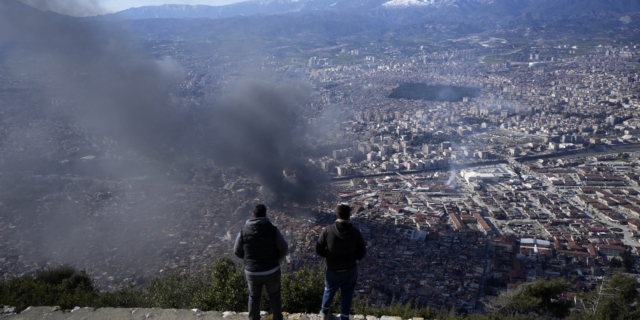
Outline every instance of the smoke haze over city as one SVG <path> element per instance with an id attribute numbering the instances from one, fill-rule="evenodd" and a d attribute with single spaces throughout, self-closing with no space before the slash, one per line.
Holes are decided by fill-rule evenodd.
<path id="1" fill-rule="evenodd" d="M 368 255 L 359 265 L 358 296 L 373 306 L 387 306 L 394 301 L 472 314 L 484 312 L 495 296 L 539 278 L 573 278 L 569 295 L 599 287 L 602 278 L 619 271 L 638 274 L 637 252 L 640 245 L 640 39 L 640 0 L 454 0 L 250 1 L 221 6 L 172 5 L 134 8 L 108 15 L 108 1 L 75 1 L 1 0 L 0 5 L 0 283 L 65 263 L 87 269 L 102 291 L 133 287 L 142 291 L 147 280 L 170 273 L 183 276 L 208 269 L 216 259 L 230 254 L 233 240 L 257 203 L 267 204 L 268 216 L 290 245 L 285 267 L 291 271 L 320 262 L 314 250 L 319 231 L 335 221 L 335 205 L 346 202 L 352 209 L 351 222 L 359 227 L 368 247 Z"/>
<path id="2" fill-rule="evenodd" d="M 35 172 L 40 175 L 80 174 L 100 180 L 142 177 L 153 181 L 154 189 L 143 194 L 156 202 L 171 193 L 176 180 L 170 173 L 187 171 L 213 160 L 218 166 L 239 168 L 262 186 L 261 200 L 278 204 L 315 203 L 318 187 L 327 181 L 324 175 L 308 169 L 303 153 L 308 149 L 301 138 L 305 135 L 302 116 L 311 91 L 305 82 L 275 85 L 265 79 L 240 80 L 226 91 L 208 99 L 199 108 L 178 102 L 179 90 L 176 85 L 186 76 L 183 66 L 173 58 L 151 56 L 137 45 L 126 28 L 115 25 L 74 19 L 36 11 L 12 1 L 0 3 L 1 64 L 9 73 L 29 80 L 35 103 L 25 108 L 23 116 L 33 124 L 2 138 L 2 165 L 9 172 Z M 168 224 L 176 224 L 179 219 L 188 219 L 185 212 L 159 221 L 168 209 L 150 208 L 135 199 L 116 215 L 101 204 L 130 192 L 131 185 L 104 181 L 100 191 L 92 196 L 98 205 L 85 210 L 72 200 L 52 211 L 61 213 L 35 217 L 25 216 L 25 224 L 46 224 L 43 233 L 18 232 L 13 240 L 31 243 L 44 259 L 80 264 L 88 256 L 105 254 L 94 251 L 99 247 L 117 248 L 121 255 L 139 254 L 160 237 L 159 231 Z M 107 141 L 108 149 L 94 148 L 96 153 L 82 151 L 63 158 L 56 154 L 42 155 L 37 147 L 43 143 L 53 146 L 64 143 L 55 133 L 60 122 L 81 129 L 95 147 L 96 139 Z M 5 191 L 0 201 L 9 207 L 13 199 L 29 195 L 66 192 L 59 183 L 37 183 Z M 85 10 L 91 2 L 29 2 L 41 9 L 52 8 L 63 3 L 66 11 Z M 106 217 L 97 224 L 101 232 L 93 232 L 85 217 Z M 9 140 L 20 149 L 13 152 L 8 144 Z M 239 221 L 246 216 L 247 207 L 244 212 L 233 220 Z M 287 179 L 283 173 L 285 169 L 292 173 Z M 136 228 L 143 236 L 129 232 Z M 137 242 L 137 246 L 125 246 L 129 242 Z M 63 254 L 60 248 L 73 248 Z"/>

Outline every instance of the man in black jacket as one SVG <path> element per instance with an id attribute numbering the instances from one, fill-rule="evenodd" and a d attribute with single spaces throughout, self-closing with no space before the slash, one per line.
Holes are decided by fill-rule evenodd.
<path id="1" fill-rule="evenodd" d="M 262 204 L 258 204 L 253 211 L 251 219 L 247 220 L 237 237 L 234 247 L 234 255 L 244 260 L 245 275 L 249 291 L 249 300 L 248 304 L 249 320 L 260 320 L 260 311 L 259 307 L 263 287 L 264 285 L 269 296 L 269 301 L 274 320 L 282 320 L 281 279 L 280 262 L 287 254 L 288 246 L 279 230 L 269 220 L 266 216 L 266 207 Z"/>
<path id="2" fill-rule="evenodd" d="M 342 204 L 337 207 L 336 212 L 337 219 L 334 224 L 326 227 L 322 232 L 316 245 L 316 251 L 319 256 L 326 258 L 327 267 L 325 271 L 325 289 L 322 302 L 321 313 L 324 319 L 329 319 L 329 310 L 337 290 L 341 290 L 342 296 L 340 316 L 341 320 L 348 320 L 350 315 L 352 300 L 358 276 L 357 264 L 356 260 L 360 260 L 364 258 L 366 254 L 366 247 L 362 236 L 359 230 L 352 225 L 350 221 L 350 206 Z"/>

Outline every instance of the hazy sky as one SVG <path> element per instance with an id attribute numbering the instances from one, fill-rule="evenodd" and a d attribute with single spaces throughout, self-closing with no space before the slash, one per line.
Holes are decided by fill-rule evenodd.
<path id="1" fill-rule="evenodd" d="M 173 4 L 193 4 L 218 5 L 222 5 L 236 2 L 245 1 L 243 0 L 169 0 L 171 1 L 163 0 L 100 0 L 101 3 L 104 9 L 110 12 L 120 11 L 126 9 L 133 7 L 147 6 L 151 5 L 156 6 L 156 5 Z"/>

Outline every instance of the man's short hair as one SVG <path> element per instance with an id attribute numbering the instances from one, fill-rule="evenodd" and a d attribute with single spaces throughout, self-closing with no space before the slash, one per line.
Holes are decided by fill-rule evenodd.
<path id="1" fill-rule="evenodd" d="M 254 217 L 266 217 L 267 208 L 266 207 L 264 204 L 259 204 L 254 207 L 253 212 Z"/>
<path id="2" fill-rule="evenodd" d="M 350 215 L 351 209 L 349 205 L 343 204 L 341 204 L 337 206 L 336 210 L 336 214 L 337 218 L 345 220 L 350 219 Z"/>

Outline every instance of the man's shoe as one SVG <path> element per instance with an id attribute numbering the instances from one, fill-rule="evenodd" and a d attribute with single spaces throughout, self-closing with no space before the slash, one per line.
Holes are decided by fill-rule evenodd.
<path id="1" fill-rule="evenodd" d="M 331 319 L 331 315 L 328 311 L 327 313 L 321 311 L 320 314 L 320 315 L 322 318 L 322 320 L 329 320 Z"/>

